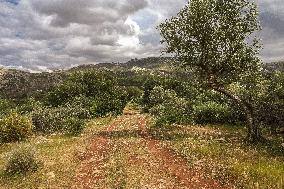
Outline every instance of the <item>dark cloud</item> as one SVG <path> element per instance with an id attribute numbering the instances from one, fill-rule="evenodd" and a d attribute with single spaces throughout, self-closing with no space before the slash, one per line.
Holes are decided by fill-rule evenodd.
<path id="1" fill-rule="evenodd" d="M 260 14 L 260 21 L 263 28 L 268 28 L 272 29 L 275 33 L 276 34 L 280 36 L 284 36 L 284 18 L 279 15 L 276 14 L 278 13 L 270 12 L 264 12 Z"/>
<path id="2" fill-rule="evenodd" d="M 72 0 L 0 0 L 0 65 L 43 71 L 44 70 L 63 68 L 81 64 L 102 62 L 123 61 L 136 57 L 159 56 L 161 47 L 159 34 L 156 28 L 158 24 L 167 18 L 174 15 L 186 4 L 187 0 Z M 260 36 L 263 38 L 264 49 L 262 52 L 262 57 L 264 61 L 272 61 L 284 59 L 284 0 L 260 0 L 256 1 L 260 8 L 260 18 L 263 29 Z"/>

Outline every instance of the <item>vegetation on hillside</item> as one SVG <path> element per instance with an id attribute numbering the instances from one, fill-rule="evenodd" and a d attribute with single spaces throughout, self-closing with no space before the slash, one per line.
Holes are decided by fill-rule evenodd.
<path id="1" fill-rule="evenodd" d="M 154 177 L 163 176 L 171 184 L 176 182 L 173 175 L 167 177 L 168 173 L 159 175 L 159 168 L 147 171 L 145 163 L 134 152 L 149 162 L 163 166 L 157 159 L 166 152 L 172 151 L 180 158 L 186 161 L 193 170 L 204 172 L 206 178 L 215 179 L 225 185 L 233 185 L 240 188 L 283 188 L 284 159 L 284 72 L 280 63 L 263 65 L 258 57 L 259 46 L 256 40 L 247 40 L 259 27 L 257 20 L 257 8 L 251 1 L 243 0 L 220 1 L 216 0 L 192 0 L 180 12 L 177 16 L 167 20 L 159 26 L 168 53 L 175 54 L 176 58 L 168 57 L 153 57 L 142 59 L 133 59 L 126 63 L 108 63 L 81 66 L 68 70 L 51 73 L 30 73 L 13 70 L 0 70 L 0 185 L 9 188 L 39 188 L 45 185 L 57 188 L 71 188 L 80 160 L 81 148 L 92 142 L 90 149 L 82 149 L 86 151 L 96 151 L 95 146 L 100 145 L 105 154 L 101 154 L 106 166 L 106 185 L 115 188 L 120 187 L 138 187 L 143 173 Z M 125 168 L 136 157 L 141 164 Z M 163 147 L 149 151 L 158 144 Z M 113 144 L 114 148 L 108 148 L 107 142 Z M 140 177 L 136 172 L 143 167 Z M 250 144 L 245 139 L 245 132 L 249 138 Z M 110 126 L 108 122 L 112 119 L 116 120 Z M 171 161 L 173 156 L 169 155 L 166 160 Z M 98 120 L 104 123 L 97 124 Z M 132 176 L 135 181 L 129 180 Z"/>

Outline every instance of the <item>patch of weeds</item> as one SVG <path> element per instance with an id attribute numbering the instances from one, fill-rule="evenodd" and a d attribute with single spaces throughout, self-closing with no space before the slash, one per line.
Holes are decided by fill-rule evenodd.
<path id="1" fill-rule="evenodd" d="M 175 149 L 179 153 L 186 157 L 193 167 L 197 165 L 203 169 L 214 178 L 216 178 L 224 183 L 234 183 L 237 187 L 244 188 L 271 188 L 282 189 L 284 186 L 284 161 L 283 154 L 279 140 L 271 140 L 264 143 L 260 143 L 256 145 L 246 145 L 242 139 L 242 131 L 238 131 L 238 129 L 225 126 L 218 127 L 210 126 L 208 128 L 211 132 L 204 131 L 208 127 L 201 128 L 183 128 L 183 133 L 191 133 L 191 137 L 170 141 L 169 145 Z M 217 136 L 216 133 L 220 133 Z"/>
<path id="2" fill-rule="evenodd" d="M 35 151 L 31 147 L 27 147 L 25 146 L 23 147 L 19 147 L 21 148 L 15 150 L 9 155 L 7 164 L 6 164 L 4 173 L 8 176 L 23 175 L 27 174 L 28 173 L 37 171 L 42 163 L 38 160 L 36 159 L 35 155 Z"/>
<path id="3" fill-rule="evenodd" d="M 126 172 L 125 167 L 127 155 L 122 151 L 121 151 L 119 147 L 117 145 L 117 149 L 112 156 L 113 158 L 110 159 L 108 169 L 108 184 L 110 187 L 111 188 L 122 189 L 126 187 L 127 183 Z"/>

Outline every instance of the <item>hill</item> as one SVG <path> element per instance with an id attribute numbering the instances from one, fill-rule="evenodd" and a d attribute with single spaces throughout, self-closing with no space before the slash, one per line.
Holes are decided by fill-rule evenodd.
<path id="1" fill-rule="evenodd" d="M 49 73 L 44 72 L 42 73 L 33 73 L 17 70 L 7 69 L 0 69 L 0 97 L 9 98 L 22 98 L 46 92 L 49 89 L 55 85 L 61 82 L 64 76 L 64 73 L 59 72 Z"/>
<path id="2" fill-rule="evenodd" d="M 39 95 L 47 91 L 52 87 L 60 83 L 68 74 L 73 72 L 94 69 L 104 69 L 112 71 L 117 74 L 122 75 L 129 76 L 133 75 L 137 68 L 143 68 L 144 71 L 149 71 L 154 72 L 157 74 L 170 74 L 172 70 L 171 64 L 174 62 L 174 59 L 169 57 L 148 57 L 150 58 L 136 59 L 132 59 L 125 63 L 103 63 L 92 65 L 83 65 L 66 70 L 61 70 L 50 73 L 45 72 L 39 73 L 32 73 L 18 70 L 6 69 L 0 68 L 0 97 L 9 98 L 19 98 L 28 97 L 34 95 Z M 278 70 L 284 72 L 284 61 L 278 62 L 268 63 L 264 64 L 264 70 L 270 73 L 275 70 Z"/>
<path id="3" fill-rule="evenodd" d="M 269 72 L 271 72 L 277 70 L 283 72 L 284 72 L 284 61 L 280 61 L 278 62 L 273 62 L 264 64 L 264 69 L 268 71 Z"/>

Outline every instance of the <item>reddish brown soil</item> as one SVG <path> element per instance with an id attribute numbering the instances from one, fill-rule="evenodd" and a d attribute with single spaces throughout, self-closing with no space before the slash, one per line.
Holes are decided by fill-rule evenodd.
<path id="1" fill-rule="evenodd" d="M 74 185 L 73 184 L 72 189 L 91 189 L 95 186 L 105 177 L 104 174 L 104 164 L 108 159 L 110 154 L 111 148 L 111 142 L 108 138 L 104 137 L 95 137 L 90 143 L 90 145 L 85 153 L 78 158 L 81 160 L 80 168 L 79 166 L 78 172 L 75 179 L 76 181 Z M 105 131 L 110 132 L 115 128 L 117 123 L 118 123 L 118 119 L 112 123 L 112 124 L 105 128 Z"/>
<path id="2" fill-rule="evenodd" d="M 167 173 L 175 178 L 179 186 L 173 187 L 174 188 L 191 188 L 195 189 L 202 188 L 211 188 L 213 189 L 230 188 L 234 187 L 225 186 L 221 185 L 217 180 L 205 178 L 204 173 L 191 169 L 188 165 L 187 160 L 183 157 L 177 154 L 172 149 L 162 146 L 162 142 L 152 137 L 149 133 L 146 127 L 146 118 L 142 115 L 135 115 L 127 114 L 116 120 L 102 131 L 106 133 L 111 133 L 117 125 L 123 125 L 124 119 L 137 120 L 133 126 L 133 132 L 138 126 L 139 132 L 138 138 L 139 136 L 143 141 L 143 145 L 141 140 L 141 146 L 144 146 L 155 159 L 158 163 L 157 168 L 160 172 Z M 97 188 L 104 188 L 100 183 L 106 176 L 105 165 L 111 155 L 112 147 L 112 139 L 107 134 L 100 136 L 96 136 L 91 142 L 87 151 L 81 159 L 81 163 L 76 178 L 76 184 L 71 188 L 76 189 L 82 188 L 86 189 Z M 142 159 L 134 155 L 129 158 L 128 166 L 133 163 L 137 165 L 148 163 Z"/>
<path id="3" fill-rule="evenodd" d="M 208 188 L 212 189 L 231 188 L 231 187 L 221 185 L 219 182 L 212 179 L 205 178 L 202 176 L 203 174 L 199 172 L 193 171 L 188 167 L 186 159 L 181 156 L 177 154 L 171 149 L 164 147 L 162 147 L 159 141 L 152 138 L 150 134 L 147 132 L 146 125 L 146 120 L 143 116 L 139 122 L 139 128 L 141 131 L 141 136 L 145 138 L 147 138 L 147 146 L 151 153 L 153 153 L 155 157 L 159 158 L 161 163 L 160 168 L 168 172 L 176 177 L 185 188 Z"/>

